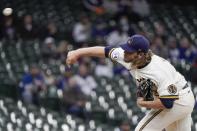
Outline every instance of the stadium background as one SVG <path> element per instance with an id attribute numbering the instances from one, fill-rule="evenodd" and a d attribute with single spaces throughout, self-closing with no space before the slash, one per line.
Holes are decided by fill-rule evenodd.
<path id="1" fill-rule="evenodd" d="M 124 68 L 117 64 L 107 60 L 84 58 L 79 60 L 79 63 L 75 65 L 70 69 L 65 66 L 65 60 L 68 50 L 89 46 L 100 45 L 104 46 L 109 45 L 117 46 L 129 36 L 137 33 L 145 35 L 150 39 L 153 52 L 171 61 L 176 68 L 185 76 L 192 86 L 195 96 L 197 93 L 197 24 L 197 9 L 195 0 L 180 1 L 176 0 L 147 0 L 77 0 L 73 1 L 69 0 L 14 0 L 0 0 L 0 7 L 1 12 L 0 19 L 0 125 L 0 131 L 87 131 L 124 131 L 133 130 L 138 122 L 148 110 L 144 108 L 138 108 L 136 104 L 135 85 L 128 73 Z M 191 118 L 193 118 L 192 131 L 197 131 L 197 113 L 195 108 Z M 12 12 L 5 10 L 5 8 L 13 8 Z"/>

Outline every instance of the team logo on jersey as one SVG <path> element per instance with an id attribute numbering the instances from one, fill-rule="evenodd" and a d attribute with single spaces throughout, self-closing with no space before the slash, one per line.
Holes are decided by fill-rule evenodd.
<path id="1" fill-rule="evenodd" d="M 113 54 L 112 55 L 113 60 L 114 59 L 118 59 L 118 58 L 120 54 L 117 52 Z"/>
<path id="2" fill-rule="evenodd" d="M 177 93 L 177 89 L 175 85 L 171 84 L 172 85 L 169 85 L 167 89 L 170 94 L 176 94 Z"/>

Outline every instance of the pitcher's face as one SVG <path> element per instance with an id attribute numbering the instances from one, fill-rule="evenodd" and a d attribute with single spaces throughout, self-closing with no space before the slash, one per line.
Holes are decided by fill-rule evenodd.
<path id="1" fill-rule="evenodd" d="M 136 61 L 137 58 L 138 60 L 138 56 L 137 52 L 131 52 L 133 53 L 124 51 L 124 61 L 128 63 L 131 62 L 132 64 L 135 60 Z"/>

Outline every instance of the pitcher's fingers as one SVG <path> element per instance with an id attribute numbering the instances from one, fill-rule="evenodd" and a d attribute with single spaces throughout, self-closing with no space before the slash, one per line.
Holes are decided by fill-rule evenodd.
<path id="1" fill-rule="evenodd" d="M 70 60 L 67 59 L 66 61 L 66 65 L 70 68 L 71 67 L 71 63 Z"/>

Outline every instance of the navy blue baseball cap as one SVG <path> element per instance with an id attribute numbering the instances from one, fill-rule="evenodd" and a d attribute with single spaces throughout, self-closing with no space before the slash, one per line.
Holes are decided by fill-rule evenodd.
<path id="1" fill-rule="evenodd" d="M 135 52 L 140 51 L 146 53 L 148 52 L 150 45 L 150 43 L 148 39 L 141 35 L 134 35 L 130 37 L 125 44 L 120 45 L 120 47 L 124 50 L 128 52 Z"/>

